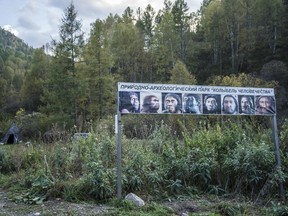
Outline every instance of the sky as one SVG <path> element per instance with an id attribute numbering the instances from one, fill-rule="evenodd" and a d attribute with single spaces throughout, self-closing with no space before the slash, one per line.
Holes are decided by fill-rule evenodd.
<path id="1" fill-rule="evenodd" d="M 0 0 L 0 27 L 10 31 L 30 46 L 38 48 L 52 41 L 52 39 L 57 39 L 59 35 L 59 27 L 61 24 L 61 20 L 64 15 L 64 11 L 70 4 L 72 0 Z M 164 0 L 73 0 L 73 3 L 77 12 L 77 18 L 82 21 L 82 29 L 87 36 L 90 32 L 90 24 L 94 22 L 98 19 L 106 19 L 110 13 L 114 15 L 117 14 L 121 16 L 128 6 L 135 12 L 139 6 L 143 11 L 149 3 L 152 6 L 156 12 L 164 7 Z M 186 0 L 190 12 L 196 12 L 200 7 L 203 0 Z"/>

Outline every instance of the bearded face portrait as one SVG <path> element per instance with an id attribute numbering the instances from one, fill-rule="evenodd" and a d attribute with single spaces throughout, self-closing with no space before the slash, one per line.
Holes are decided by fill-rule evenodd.
<path id="1" fill-rule="evenodd" d="M 222 109 L 222 113 L 225 114 L 238 114 L 238 102 L 235 96 L 231 95 L 225 95 L 223 98 Z"/>

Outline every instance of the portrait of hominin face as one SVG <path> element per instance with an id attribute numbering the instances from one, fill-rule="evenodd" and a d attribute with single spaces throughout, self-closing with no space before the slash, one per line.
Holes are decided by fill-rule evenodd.
<path id="1" fill-rule="evenodd" d="M 226 95 L 223 97 L 222 104 L 222 113 L 225 114 L 236 114 L 240 113 L 238 111 L 238 102 L 236 96 L 230 95 Z"/>
<path id="2" fill-rule="evenodd" d="M 206 114 L 220 114 L 221 112 L 221 108 L 220 106 L 221 102 L 221 97 L 222 96 L 213 94 L 209 94 L 207 95 L 203 95 L 203 113 Z"/>
<path id="3" fill-rule="evenodd" d="M 245 114 L 249 115 L 250 114 L 254 114 L 255 112 L 254 100 L 254 96 L 244 95 L 240 95 L 238 96 L 239 106 L 239 113 L 241 114 Z"/>
<path id="4" fill-rule="evenodd" d="M 263 95 L 265 96 L 257 96 L 256 99 L 256 114 L 275 114 L 275 98 L 271 96 L 267 96 Z"/>
<path id="5" fill-rule="evenodd" d="M 171 93 L 166 93 L 168 94 L 162 93 L 162 98 L 164 98 L 163 102 L 164 108 L 163 113 L 182 113 L 182 107 L 181 98 L 181 94 Z"/>
<path id="6" fill-rule="evenodd" d="M 183 103 L 184 113 L 185 113 L 201 114 L 202 113 L 201 104 L 202 104 L 201 99 L 201 95 L 193 94 L 184 94 L 183 97 Z"/>
<path id="7" fill-rule="evenodd" d="M 159 94 L 157 94 L 151 93 L 153 94 L 149 94 L 143 95 L 143 99 L 141 111 L 139 112 L 144 113 L 158 113 L 158 112 L 160 108 L 160 98 Z"/>
<path id="8" fill-rule="evenodd" d="M 140 93 L 138 92 L 119 92 L 119 103 L 120 101 L 119 111 L 124 114 L 127 113 L 139 113 L 140 111 L 140 104 L 139 100 L 140 96 L 139 97 Z"/>

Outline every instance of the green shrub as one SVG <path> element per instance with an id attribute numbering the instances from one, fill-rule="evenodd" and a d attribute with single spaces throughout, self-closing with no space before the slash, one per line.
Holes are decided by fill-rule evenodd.
<path id="1" fill-rule="evenodd" d="M 277 200 L 279 201 L 275 200 L 277 201 L 271 201 L 271 205 L 268 207 L 270 208 L 264 209 L 263 214 L 277 216 L 284 216 L 288 215 L 288 210 L 287 203 L 285 206 L 285 202 L 281 201 Z"/>
<path id="2" fill-rule="evenodd" d="M 87 174 L 84 178 L 84 185 L 86 189 L 87 190 L 83 189 L 88 192 L 89 196 L 94 198 L 97 200 L 102 200 L 106 199 L 111 198 L 116 195 L 116 170 L 114 169 L 108 169 L 104 167 L 101 163 L 102 162 L 92 162 L 88 164 L 87 165 Z"/>
<path id="3" fill-rule="evenodd" d="M 16 170 L 16 166 L 11 156 L 11 154 L 5 150 L 1 148 L 0 149 L 0 172 L 3 174 L 8 174 L 15 171 Z"/>
<path id="4" fill-rule="evenodd" d="M 239 206 L 234 205 L 236 204 L 232 204 L 225 202 L 226 203 L 221 203 L 217 205 L 216 210 L 216 211 L 221 214 L 219 215 L 232 216 L 241 215 L 242 211 L 241 213 L 241 207 Z"/>
<path id="5" fill-rule="evenodd" d="M 246 193 L 249 191 L 254 192 L 259 192 L 261 188 L 264 184 L 269 175 L 273 171 L 274 165 L 274 153 L 270 145 L 263 142 L 255 145 L 255 143 L 244 136 L 243 136 L 242 140 L 238 142 L 234 150 L 226 157 L 223 168 L 227 174 L 230 184 L 230 189 L 237 193 Z"/>

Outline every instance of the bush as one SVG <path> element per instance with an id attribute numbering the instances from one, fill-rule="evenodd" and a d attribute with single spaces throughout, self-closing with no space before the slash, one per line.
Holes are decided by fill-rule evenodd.
<path id="1" fill-rule="evenodd" d="M 25 110 L 21 108 L 21 109 L 17 111 L 15 118 L 17 124 L 21 130 L 21 134 L 23 139 L 26 140 L 31 139 L 40 141 L 41 140 L 44 133 L 49 130 L 53 127 L 58 127 L 62 130 L 60 131 L 65 131 L 71 128 L 72 128 L 72 122 L 70 118 L 67 114 L 63 114 L 61 113 L 48 116 L 42 113 L 37 112 L 29 113 L 31 114 L 26 114 Z"/>
<path id="2" fill-rule="evenodd" d="M 8 174 L 14 172 L 16 170 L 16 166 L 11 156 L 12 155 L 8 153 L 10 152 L 5 151 L 4 149 L 0 148 L 0 173 L 4 174 Z"/>

